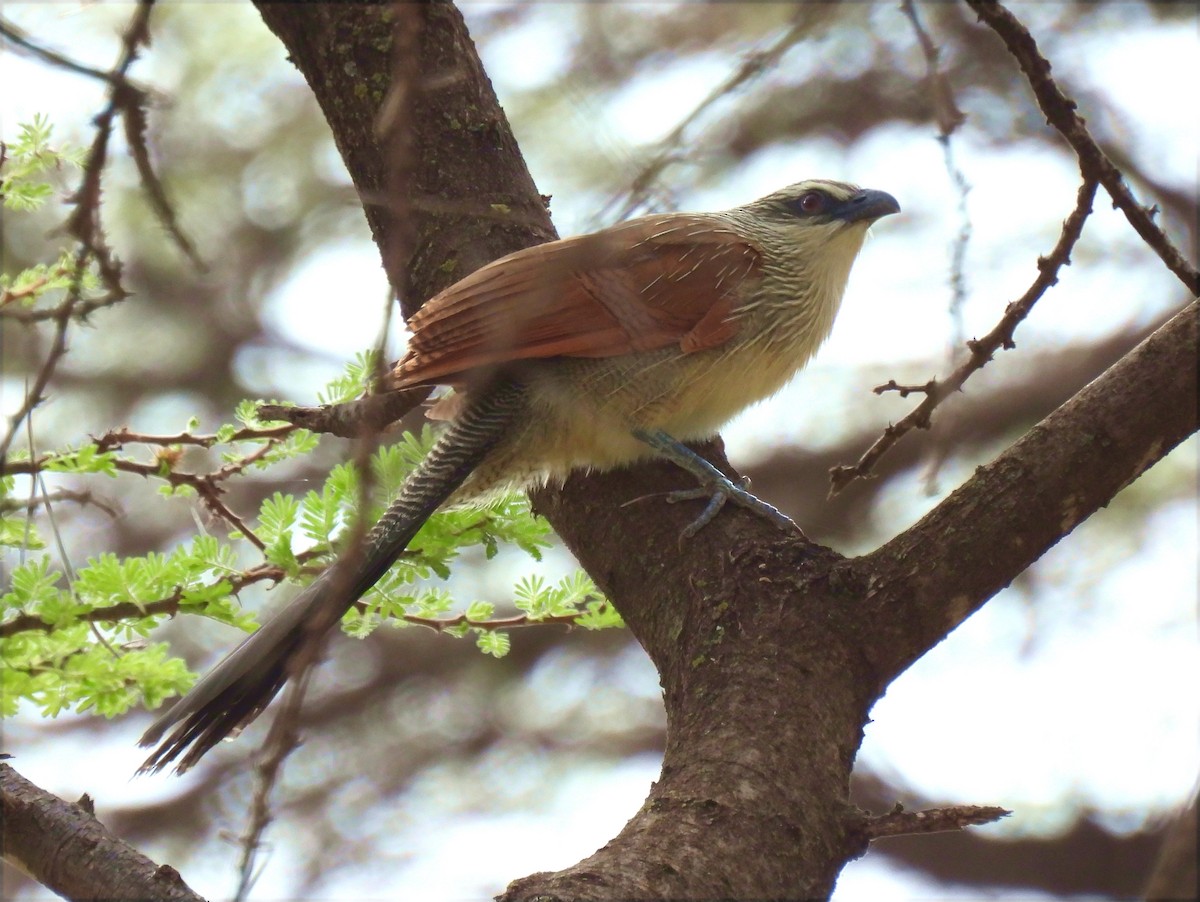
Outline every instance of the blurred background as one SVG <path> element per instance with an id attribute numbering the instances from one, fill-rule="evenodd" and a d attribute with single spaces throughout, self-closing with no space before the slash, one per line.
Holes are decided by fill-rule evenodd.
<path id="1" fill-rule="evenodd" d="M 873 479 L 827 500 L 829 466 L 851 463 L 916 401 L 870 391 L 890 379 L 918 383 L 948 371 L 966 339 L 987 332 L 1033 279 L 1074 201 L 1079 171 L 996 38 L 960 3 L 917 4 L 966 120 L 947 145 L 938 141 L 923 57 L 912 24 L 896 3 L 749 4 L 467 4 L 462 9 L 560 234 L 588 231 L 637 212 L 731 207 L 808 176 L 842 179 L 893 193 L 905 212 L 880 222 L 860 257 L 832 338 L 794 386 L 744 415 L 724 433 L 730 456 L 762 496 L 789 512 L 815 540 L 856 555 L 900 532 L 1190 299 L 1101 194 L 1070 267 L 1017 332 L 1017 349 L 1002 354 L 938 412 L 932 431 L 905 438 Z M 1140 890 L 1168 821 L 1194 793 L 1200 761 L 1197 692 L 1197 443 L 1193 438 L 1141 478 L 898 680 L 875 710 L 859 760 L 856 797 L 864 808 L 997 803 L 1015 815 L 971 834 L 883 841 L 842 873 L 835 899 L 1122 897 Z M 119 137 L 106 175 L 105 218 L 132 297 L 80 327 L 33 422 L 36 447 L 55 448 L 123 424 L 148 433 L 216 428 L 242 398 L 282 398 L 308 405 L 354 354 L 375 344 L 388 291 L 359 203 L 311 95 L 249 3 L 162 2 L 151 16 L 152 45 L 129 75 L 155 92 L 149 143 L 179 217 L 210 269 L 199 274 L 169 241 L 148 205 Z M 304 747 L 289 760 L 254 898 L 486 899 L 519 875 L 566 866 L 603 845 L 636 810 L 658 771 L 664 726 L 656 674 L 628 634 L 544 627 L 516 632 L 506 659 L 484 658 L 471 644 L 417 630 L 380 630 L 363 642 L 340 637 L 309 698 Z M 1085 2 L 1013 3 L 1099 140 L 1189 259 L 1196 261 L 1199 40 L 1195 3 Z M 4 746 L 24 776 L 69 800 L 89 792 L 105 825 L 213 899 L 231 894 L 251 783 L 249 761 L 269 717 L 185 776 L 128 779 L 142 758 L 134 744 L 150 716 L 40 718 L 31 709 L 4 725 Z M 57 523 L 70 559 L 167 549 L 192 537 L 204 512 L 131 476 L 87 483 L 107 507 L 60 508 Z M 103 85 L 47 65 L 5 44 L 0 63 L 0 139 L 40 112 L 49 116 L 57 143 L 87 146 Z M 1 14 L 39 43 L 101 70 L 112 66 L 132 7 L 122 3 L 9 3 Z M 449 589 L 465 604 L 479 597 L 504 608 L 514 579 L 535 569 L 554 579 L 575 565 L 557 549 L 541 566 L 516 553 L 456 573 Z M 328 437 L 315 458 L 240 481 L 228 499 L 247 513 L 273 491 L 304 492 L 351 449 Z M 53 203 L 34 215 L 6 216 L 2 239 L 6 274 L 52 256 L 65 206 Z M 45 354 L 49 334 L 5 326 L 1 405 L 11 414 Z M 239 639 L 235 629 L 191 621 L 163 629 L 194 670 L 203 670 Z M 48 893 L 6 870 L 6 898 L 41 899 Z M 257 587 L 241 595 L 248 606 L 272 600 Z M 954 254 L 963 256 L 957 301 L 952 278 Z"/>

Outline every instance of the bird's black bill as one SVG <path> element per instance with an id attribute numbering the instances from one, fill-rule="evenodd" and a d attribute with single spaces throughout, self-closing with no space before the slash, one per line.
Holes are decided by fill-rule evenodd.
<path id="1" fill-rule="evenodd" d="M 887 192 L 871 189 L 862 189 L 831 212 L 833 217 L 847 222 L 870 221 L 900 212 L 900 206 L 896 199 Z"/>

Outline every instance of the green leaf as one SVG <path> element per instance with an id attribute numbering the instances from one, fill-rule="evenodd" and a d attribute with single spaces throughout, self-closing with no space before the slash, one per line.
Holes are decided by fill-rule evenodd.
<path id="1" fill-rule="evenodd" d="M 482 601 L 474 601 L 466 610 L 466 616 L 469 620 L 477 622 L 491 619 L 494 614 L 494 605 L 488 602 Z"/>
<path id="2" fill-rule="evenodd" d="M 100 473 L 113 477 L 117 476 L 115 452 L 101 452 L 95 444 L 81 446 L 79 449 L 56 452 L 46 461 L 44 468 L 51 472 L 78 473 Z"/>
<path id="3" fill-rule="evenodd" d="M 476 641 L 477 647 L 485 653 L 497 658 L 507 655 L 511 646 L 510 638 L 507 633 L 496 631 L 481 631 L 477 636 Z"/>

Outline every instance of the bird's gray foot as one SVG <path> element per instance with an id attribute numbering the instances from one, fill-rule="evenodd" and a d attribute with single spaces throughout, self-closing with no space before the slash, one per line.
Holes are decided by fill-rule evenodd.
<path id="1" fill-rule="evenodd" d="M 668 502 L 674 503 L 688 500 L 707 499 L 707 504 L 699 516 L 683 530 L 681 538 L 690 538 L 711 522 L 728 501 L 760 514 L 784 530 L 800 532 L 795 523 L 778 509 L 756 497 L 747 490 L 748 481 L 743 480 L 741 485 L 736 484 L 708 461 L 661 430 L 652 431 L 638 429 L 633 432 L 635 437 L 649 445 L 665 457 L 694 475 L 700 484 L 696 489 L 673 491 L 667 497 Z"/>

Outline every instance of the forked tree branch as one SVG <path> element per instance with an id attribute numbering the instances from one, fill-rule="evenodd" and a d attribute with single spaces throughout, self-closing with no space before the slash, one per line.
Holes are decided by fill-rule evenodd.
<path id="1" fill-rule="evenodd" d="M 538 490 L 534 501 L 620 610 L 660 671 L 669 719 L 663 774 L 646 803 L 617 838 L 584 862 L 554 874 L 538 874 L 512 884 L 504 898 L 789 898 L 826 896 L 846 861 L 865 850 L 871 820 L 847 805 L 846 786 L 869 710 L 891 679 L 1050 546 L 1196 428 L 1193 389 L 1196 311 L 1193 305 L 915 526 L 869 557 L 853 560 L 788 537 L 746 511 L 730 510 L 680 550 L 675 537 L 695 512 L 662 504 L 657 495 L 686 482 L 670 465 L 651 464 L 616 473 L 572 477 L 562 491 Z M 413 108 L 413 195 L 440 198 L 439 206 L 386 197 L 386 162 L 371 129 L 386 92 L 356 90 L 391 78 L 392 22 L 379 6 L 261 4 L 259 8 L 309 82 L 329 120 L 388 263 L 393 209 L 411 209 L 415 228 L 403 274 L 391 272 L 394 285 L 407 285 L 406 308 L 495 256 L 552 236 L 536 193 L 457 11 L 444 4 L 423 5 L 419 71 L 424 92 Z M 516 214 L 497 223 L 497 203 Z"/>

